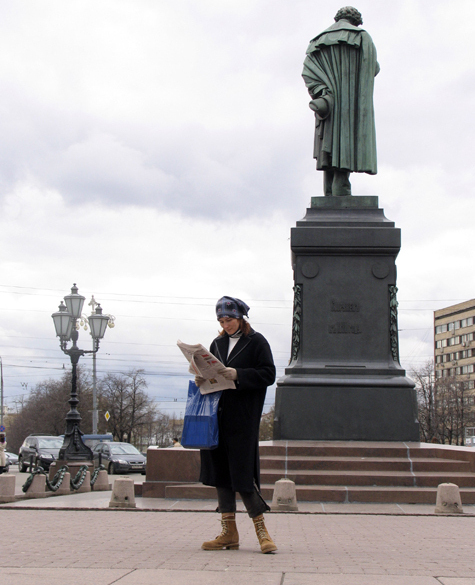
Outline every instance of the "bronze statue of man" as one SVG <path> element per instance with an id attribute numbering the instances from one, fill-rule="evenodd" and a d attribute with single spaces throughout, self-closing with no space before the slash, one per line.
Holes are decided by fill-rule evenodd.
<path id="1" fill-rule="evenodd" d="M 334 24 L 311 40 L 307 51 L 302 75 L 311 97 L 310 107 L 315 113 L 316 125 L 315 129 L 314 156 L 318 170 L 324 170 L 324 196 L 351 196 L 350 172 L 377 173 L 376 141 L 373 102 L 374 78 L 379 71 L 375 47 L 371 38 L 366 31 L 359 27 L 363 22 L 360 12 L 352 7 L 344 7 L 337 12 Z"/>

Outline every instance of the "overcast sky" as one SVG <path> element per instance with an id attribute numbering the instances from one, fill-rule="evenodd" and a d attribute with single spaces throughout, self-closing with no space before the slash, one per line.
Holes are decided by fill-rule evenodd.
<path id="1" fill-rule="evenodd" d="M 98 373 L 144 368 L 150 394 L 165 412 L 183 412 L 188 376 L 175 340 L 208 345 L 218 331 L 213 306 L 221 295 L 239 296 L 251 306 L 250 320 L 271 342 L 280 376 L 289 358 L 292 294 L 289 242 L 290 228 L 304 215 L 312 196 L 322 196 L 322 178 L 313 161 L 313 118 L 301 72 L 308 41 L 331 24 L 341 4 L 324 0 L 31 0 L 0 0 L 0 353 L 3 362 L 5 402 L 11 406 L 40 380 L 60 377 L 69 363 L 55 337 L 51 315 L 75 281 L 88 302 L 92 294 L 116 320 L 116 328 L 108 330 L 98 355 Z M 356 5 L 377 48 L 381 71 L 376 79 L 374 96 L 378 153 L 378 176 L 352 175 L 353 195 L 377 195 L 386 216 L 402 229 L 402 249 L 397 261 L 401 363 L 408 371 L 431 360 L 433 310 L 475 297 L 475 273 L 473 266 L 475 95 L 473 13 L 472 0 L 360 0 Z M 91 337 L 82 331 L 78 346 L 89 350 Z M 270 390 L 266 404 L 271 405 L 275 394 Z"/>

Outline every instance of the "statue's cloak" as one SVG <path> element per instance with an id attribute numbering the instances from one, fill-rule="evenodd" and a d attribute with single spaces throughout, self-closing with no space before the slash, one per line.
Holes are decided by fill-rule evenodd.
<path id="1" fill-rule="evenodd" d="M 317 160 L 317 169 L 324 170 L 333 168 L 353 172 L 377 173 L 376 143 L 373 100 L 374 77 L 379 71 L 375 47 L 370 36 L 365 30 L 355 26 L 344 20 L 340 20 L 310 41 L 302 75 L 312 99 L 325 97 L 330 107 L 330 113 L 323 119 L 316 115 L 314 156 Z"/>

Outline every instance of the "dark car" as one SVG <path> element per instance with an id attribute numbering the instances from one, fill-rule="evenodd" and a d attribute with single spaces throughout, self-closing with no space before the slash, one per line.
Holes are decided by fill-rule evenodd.
<path id="1" fill-rule="evenodd" d="M 123 442 L 103 442 L 96 445 L 93 450 L 95 466 L 98 467 L 100 462 L 105 466 L 109 474 L 125 473 L 132 472 L 140 472 L 145 475 L 146 469 L 146 458 L 131 444 Z"/>
<path id="2" fill-rule="evenodd" d="M 49 469 L 51 463 L 58 458 L 60 449 L 63 444 L 63 437 L 43 435 L 29 435 L 24 441 L 19 451 L 18 462 L 18 467 L 21 472 L 26 472 L 31 460 L 35 463 L 36 459 L 40 466 L 47 470 Z"/>

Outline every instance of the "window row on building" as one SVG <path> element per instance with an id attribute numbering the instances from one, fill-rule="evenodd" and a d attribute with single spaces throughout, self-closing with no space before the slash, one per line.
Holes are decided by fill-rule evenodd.
<path id="1" fill-rule="evenodd" d="M 436 356 L 436 362 L 437 364 L 449 362 L 472 357 L 475 357 L 475 349 L 466 349 L 466 350 L 454 352 L 450 353 L 440 354 Z"/>
<path id="2" fill-rule="evenodd" d="M 440 349 L 445 347 L 457 345 L 462 344 L 462 345 L 474 340 L 475 333 L 471 333 L 465 334 L 448 338 L 437 340 L 435 344 L 436 349 Z"/>
<path id="3" fill-rule="evenodd" d="M 467 366 L 458 367 L 454 368 L 440 369 L 435 371 L 436 378 L 446 378 L 453 377 L 459 375 L 474 373 L 475 371 L 474 364 L 471 364 Z M 466 389 L 475 389 L 475 380 L 464 380 L 464 382 Z"/>
<path id="4" fill-rule="evenodd" d="M 436 326 L 435 331 L 436 334 L 447 332 L 454 331 L 458 329 L 470 326 L 474 324 L 474 317 L 469 317 L 464 319 L 441 325 Z"/>

